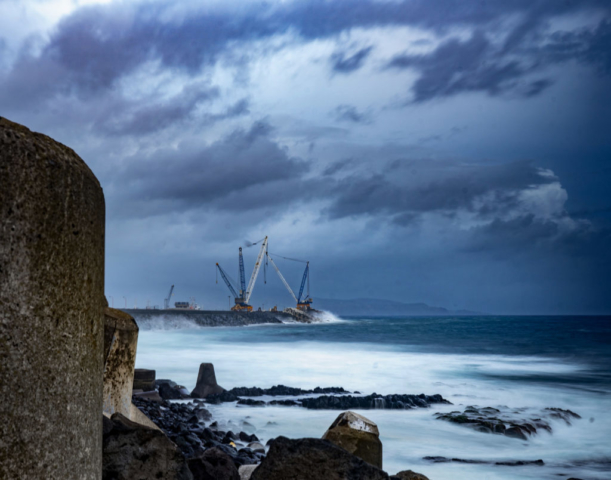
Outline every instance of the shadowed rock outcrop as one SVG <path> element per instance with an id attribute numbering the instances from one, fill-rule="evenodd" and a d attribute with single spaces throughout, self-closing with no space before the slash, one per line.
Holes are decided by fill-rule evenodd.
<path id="1" fill-rule="evenodd" d="M 71 149 L 42 134 L 32 132 L 25 127 L 0 117 L 0 419 L 0 478 L 23 478 L 100 479 L 102 463 L 102 413 L 105 201 L 99 182 L 83 160 Z"/>
<path id="2" fill-rule="evenodd" d="M 255 469 L 250 477 L 251 480 L 310 480 L 314 479 L 335 480 L 389 480 L 388 474 L 326 440 L 309 438 L 291 440 L 285 437 L 279 437 L 270 442 L 270 450 L 259 466 Z"/>
<path id="3" fill-rule="evenodd" d="M 529 408 L 520 408 L 510 409 L 506 407 L 497 408 L 469 406 L 463 412 L 455 411 L 448 413 L 436 413 L 435 418 L 468 427 L 480 432 L 499 434 L 525 441 L 542 429 L 552 434 L 552 428 L 550 420 L 563 420 L 567 425 L 571 425 L 571 421 L 582 418 L 574 412 L 558 408 L 547 408 L 542 410 Z"/>
<path id="4" fill-rule="evenodd" d="M 105 424 L 103 442 L 103 479 L 112 480 L 158 479 L 171 480 L 194 480 L 188 467 L 187 462 L 177 446 L 167 438 L 165 434 L 157 429 L 152 429 L 131 421 L 121 414 L 114 414 L 110 420 L 104 419 Z"/>

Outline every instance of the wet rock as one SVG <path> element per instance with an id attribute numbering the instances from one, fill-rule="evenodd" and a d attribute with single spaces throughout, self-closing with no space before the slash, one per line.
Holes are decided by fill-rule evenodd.
<path id="1" fill-rule="evenodd" d="M 355 455 L 365 461 L 381 469 L 382 469 L 382 444 L 379 438 L 379 431 L 377 425 L 370 420 L 354 412 L 348 411 L 340 414 L 325 433 L 322 438 L 329 441 Z"/>
<path id="2" fill-rule="evenodd" d="M 422 459 L 435 463 L 447 463 L 452 462 L 456 463 L 477 464 L 486 464 L 502 466 L 521 466 L 530 465 L 543 466 L 544 464 L 543 460 L 528 460 L 506 461 L 497 461 L 499 462 L 471 459 L 451 458 L 440 456 L 427 456 Z"/>
<path id="3" fill-rule="evenodd" d="M 258 387 L 236 387 L 228 391 L 238 397 L 246 396 L 247 397 L 254 397 L 266 395 L 273 396 L 295 396 L 309 394 L 324 394 L 345 393 L 349 393 L 341 387 L 329 387 L 325 388 L 317 387 L 312 390 L 306 390 L 299 388 L 289 387 L 282 385 L 278 385 L 267 389 L 263 389 Z"/>
<path id="4" fill-rule="evenodd" d="M 155 391 L 156 381 L 155 382 L 156 370 L 145 369 L 135 369 L 134 371 L 133 390 L 151 391 Z"/>
<path id="5" fill-rule="evenodd" d="M 302 403 L 294 400 L 274 400 L 267 403 L 270 405 L 274 405 L 291 406 L 300 406 L 301 404 Z"/>
<path id="6" fill-rule="evenodd" d="M 250 480 L 310 480 L 314 479 L 335 480 L 389 480 L 388 474 L 326 440 L 309 438 L 292 440 L 285 437 L 279 437 L 271 442 L 268 454 L 250 476 Z"/>
<path id="7" fill-rule="evenodd" d="M 383 396 L 375 393 L 367 396 L 359 397 L 350 395 L 340 396 L 329 396 L 325 395 L 318 397 L 301 399 L 300 401 L 303 406 L 309 409 L 340 409 L 344 410 L 359 409 L 399 409 L 426 408 L 433 404 L 451 404 L 440 395 L 414 395 L 396 394 Z"/>
<path id="8" fill-rule="evenodd" d="M 422 474 L 414 472 L 411 470 L 406 470 L 398 473 L 391 477 L 391 480 L 429 480 L 429 478 Z"/>
<path id="9" fill-rule="evenodd" d="M 545 411 L 548 412 L 550 417 L 556 419 L 561 419 L 565 421 L 567 425 L 571 425 L 571 419 L 581 419 L 582 417 L 576 413 L 569 410 L 562 409 L 558 408 L 546 408 Z"/>
<path id="10" fill-rule="evenodd" d="M 176 445 L 168 439 L 166 435 L 159 430 L 152 429 L 133 422 L 120 414 L 114 414 L 111 418 L 112 426 L 103 437 L 103 479 L 130 480 L 137 478 L 161 478 L 175 480 L 189 480 L 193 479 L 184 457 Z"/>
<path id="11" fill-rule="evenodd" d="M 200 422 L 209 421 L 212 417 L 211 412 L 204 408 L 200 408 L 194 411 L 195 415 Z"/>
<path id="12" fill-rule="evenodd" d="M 200 457 L 189 459 L 188 464 L 194 480 L 240 480 L 240 476 L 236 467 L 230 456 L 217 448 L 213 448 L 206 450 Z"/>
<path id="13" fill-rule="evenodd" d="M 248 398 L 246 399 L 239 399 L 237 403 L 240 405 L 257 406 L 265 406 L 267 402 L 259 400 L 255 400 Z"/>
<path id="14" fill-rule="evenodd" d="M 260 442 L 256 441 L 255 441 L 248 444 L 248 448 L 249 448 L 255 452 L 265 452 L 265 448 Z"/>
<path id="15" fill-rule="evenodd" d="M 232 392 L 224 391 L 218 394 L 211 394 L 206 397 L 206 402 L 212 404 L 218 404 L 226 402 L 231 402 L 239 400 Z"/>
<path id="16" fill-rule="evenodd" d="M 207 398 L 209 395 L 220 394 L 226 390 L 217 384 L 213 363 L 201 363 L 199 371 L 196 386 L 191 393 L 192 397 Z"/>
<path id="17" fill-rule="evenodd" d="M 164 383 L 159 386 L 159 394 L 164 400 L 181 399 L 183 398 L 183 396 L 178 389 L 175 388 L 166 383 Z"/>
<path id="18" fill-rule="evenodd" d="M 177 383 L 171 380 L 167 379 L 159 379 L 155 380 L 155 385 L 157 388 L 161 386 L 160 385 L 165 383 L 170 385 L 172 387 L 176 387 L 177 385 Z"/>
<path id="19" fill-rule="evenodd" d="M 259 440 L 255 434 L 250 434 L 250 435 L 244 432 L 240 432 L 239 435 L 239 439 L 242 441 L 247 442 L 251 443 L 249 442 L 259 441 Z"/>
<path id="20" fill-rule="evenodd" d="M 472 428 L 478 432 L 500 434 L 521 440 L 527 440 L 531 436 L 537 434 L 540 429 L 552 433 L 552 427 L 549 420 L 563 420 L 570 426 L 570 420 L 582 418 L 572 411 L 555 408 L 547 408 L 543 410 L 524 408 L 517 409 L 485 407 L 468 406 L 462 413 L 458 411 L 447 413 L 435 413 L 436 418 Z"/>

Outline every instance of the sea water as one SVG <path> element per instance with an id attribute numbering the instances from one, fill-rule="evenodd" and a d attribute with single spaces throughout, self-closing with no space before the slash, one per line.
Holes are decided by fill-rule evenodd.
<path id="1" fill-rule="evenodd" d="M 218 383 L 227 389 L 240 386 L 270 387 L 277 384 L 305 388 L 339 386 L 366 394 L 440 394 L 454 405 L 434 405 L 429 409 L 359 411 L 379 426 L 384 453 L 384 469 L 391 474 L 408 468 L 420 472 L 433 480 L 478 479 L 557 479 L 573 477 L 584 479 L 611 479 L 611 317 L 522 317 L 500 316 L 475 317 L 338 318 L 328 314 L 324 323 L 269 325 L 242 327 L 199 327 L 171 316 L 151 324 L 141 321 L 136 367 L 156 369 L 158 378 L 169 378 L 190 389 L 194 387 L 200 362 L 214 363 Z M 251 407 L 227 403 L 208 407 L 216 419 L 234 431 L 254 431 L 262 441 L 282 435 L 292 438 L 321 436 L 340 412 L 279 406 Z M 547 407 L 570 409 L 583 417 L 570 425 L 552 420 L 553 434 L 541 431 L 527 441 L 486 433 L 435 419 L 434 412 L 463 411 L 468 405 L 532 409 L 533 413 Z M 425 456 L 438 456 L 491 462 L 543 459 L 545 466 L 497 466 L 492 464 L 432 463 Z"/>

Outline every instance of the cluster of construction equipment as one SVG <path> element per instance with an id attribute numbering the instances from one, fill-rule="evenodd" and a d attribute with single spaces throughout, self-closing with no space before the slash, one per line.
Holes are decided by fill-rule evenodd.
<path id="1" fill-rule="evenodd" d="M 266 268 L 269 260 L 282 282 L 296 302 L 297 308 L 302 311 L 310 311 L 312 302 L 310 295 L 309 274 L 309 263 L 308 261 L 274 255 L 277 257 L 306 264 L 301 283 L 298 296 L 296 295 L 280 271 L 268 250 L 268 237 L 250 245 L 256 245 L 260 243 L 261 247 L 247 287 L 246 285 L 244 263 L 242 252 L 242 247 L 239 248 L 239 275 L 240 279 L 239 286 L 218 263 L 216 263 L 217 271 L 221 276 L 235 300 L 235 305 L 230 309 L 236 311 L 245 311 L 249 312 L 253 310 L 250 300 L 255 284 L 257 278 L 262 265 Z M 304 290 L 307 284 L 307 288 L 304 295 Z"/>

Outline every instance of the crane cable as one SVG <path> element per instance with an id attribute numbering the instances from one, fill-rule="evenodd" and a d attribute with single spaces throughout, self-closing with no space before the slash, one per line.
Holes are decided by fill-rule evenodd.
<path id="1" fill-rule="evenodd" d="M 268 255 L 272 255 L 276 257 L 282 258 L 288 260 L 294 261 L 302 263 L 309 263 L 309 261 L 308 261 L 286 257 L 280 255 L 268 253 Z"/>

